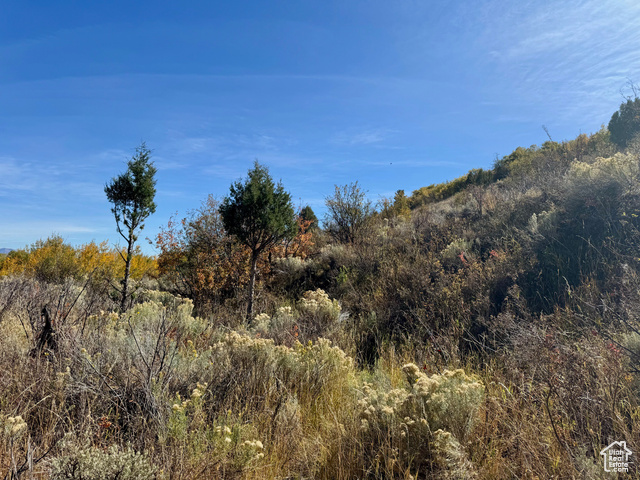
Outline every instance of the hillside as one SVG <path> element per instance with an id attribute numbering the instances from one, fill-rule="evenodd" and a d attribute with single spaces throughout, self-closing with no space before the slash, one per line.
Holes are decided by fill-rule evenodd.
<path id="1" fill-rule="evenodd" d="M 636 142 L 626 137 L 613 143 L 608 128 L 592 135 L 515 150 L 488 170 L 474 170 L 452 182 L 420 188 L 407 197 L 402 190 L 375 210 L 356 183 L 338 188 L 328 200 L 329 214 L 321 229 L 310 208 L 298 213 L 296 235 L 275 244 L 258 260 L 253 318 L 245 319 L 252 251 L 225 230 L 220 204 L 211 197 L 184 220 L 173 218 L 157 237 L 158 259 L 137 255 L 132 276 L 134 293 L 123 312 L 115 285 L 124 273 L 117 252 L 92 244 L 74 249 L 55 236 L 0 261 L 0 399 L 0 471 L 28 471 L 28 457 L 39 459 L 31 470 L 60 478 L 100 478 L 96 472 L 135 472 L 117 478 L 484 478 L 606 478 L 600 453 L 610 443 L 623 440 L 631 451 L 640 453 L 640 164 Z M 45 337 L 41 325 L 45 304 L 54 319 L 55 337 Z M 630 464 L 629 475 L 638 474 L 637 463 Z"/>

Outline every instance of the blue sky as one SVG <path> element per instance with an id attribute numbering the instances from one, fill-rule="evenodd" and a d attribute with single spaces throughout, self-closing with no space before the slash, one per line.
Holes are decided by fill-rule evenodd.
<path id="1" fill-rule="evenodd" d="M 628 79 L 640 82 L 640 2 L 624 0 L 550 1 L 463 0 L 455 1 L 368 0 L 212 1 L 203 2 L 115 1 L 108 2 L 0 0 L 0 247 L 19 248 L 56 232 L 72 244 L 117 239 L 115 224 L 103 190 L 105 182 L 125 170 L 127 160 L 143 139 L 152 150 L 157 168 L 157 212 L 149 218 L 143 236 L 153 236 L 172 214 L 196 208 L 209 193 L 223 198 L 232 182 L 244 176 L 255 159 L 268 166 L 274 178 L 281 180 L 297 204 L 309 204 L 322 217 L 324 200 L 338 186 L 358 180 L 374 202 L 402 188 L 408 193 L 420 187 L 460 176 L 473 167 L 491 167 L 496 156 L 545 141 L 544 124 L 556 141 L 599 130 L 621 103 L 620 90 Z"/>

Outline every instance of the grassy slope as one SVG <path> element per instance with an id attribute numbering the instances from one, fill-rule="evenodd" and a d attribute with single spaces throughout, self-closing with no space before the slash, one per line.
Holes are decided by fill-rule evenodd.
<path id="1" fill-rule="evenodd" d="M 74 280 L 51 274 L 50 262 L 32 264 L 25 278 L 14 269 L 0 284 L 0 397 L 0 475 L 19 469 L 30 455 L 37 461 L 31 470 L 66 478 L 94 478 L 129 471 L 129 478 L 603 478 L 598 451 L 615 440 L 625 440 L 634 453 L 640 451 L 638 292 L 639 171 L 636 156 L 617 153 L 603 131 L 571 141 L 521 149 L 497 162 L 492 172 L 476 171 L 447 184 L 419 189 L 410 198 L 411 214 L 392 207 L 374 219 L 354 245 L 334 245 L 317 233 L 316 250 L 306 259 L 280 260 L 262 280 L 256 308 L 262 312 L 250 330 L 241 325 L 242 296 L 216 306 L 206 318 L 193 317 L 192 303 L 158 291 L 150 279 L 128 312 L 119 314 L 105 284 L 76 272 Z M 58 350 L 30 356 L 40 307 L 49 303 L 57 317 Z"/>

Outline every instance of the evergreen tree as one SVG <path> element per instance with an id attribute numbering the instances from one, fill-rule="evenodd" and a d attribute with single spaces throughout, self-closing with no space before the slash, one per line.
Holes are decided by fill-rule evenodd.
<path id="1" fill-rule="evenodd" d="M 253 309 L 254 293 L 257 265 L 260 255 L 274 245 L 284 239 L 291 238 L 295 235 L 297 226 L 290 194 L 285 191 L 281 183 L 275 185 L 266 167 L 262 166 L 256 161 L 253 169 L 248 172 L 248 177 L 244 182 L 239 181 L 231 185 L 229 196 L 224 198 L 220 211 L 225 228 L 230 234 L 234 235 L 251 250 L 251 264 L 248 294 L 247 321 L 251 322 L 253 318 Z"/>
<path id="2" fill-rule="evenodd" d="M 629 142 L 640 132 L 640 98 L 636 97 L 634 100 L 628 99 L 625 103 L 621 104 L 620 109 L 614 113 L 609 123 L 608 127 L 610 134 L 610 140 L 621 149 L 625 148 Z"/>
<path id="3" fill-rule="evenodd" d="M 396 216 L 404 218 L 410 218 L 411 214 L 409 199 L 405 194 L 404 190 L 397 190 L 394 196 L 393 209 Z"/>
<path id="4" fill-rule="evenodd" d="M 121 298 L 121 311 L 125 310 L 128 293 L 128 287 L 131 263 L 134 251 L 134 245 L 138 238 L 137 232 L 143 229 L 145 219 L 151 214 L 155 212 L 156 206 L 154 199 L 156 191 L 155 187 L 156 183 L 155 176 L 157 170 L 151 161 L 150 151 L 143 142 L 136 149 L 136 153 L 128 163 L 128 168 L 126 172 L 112 179 L 104 188 L 109 202 L 113 204 L 112 209 L 116 222 L 118 232 L 127 243 L 126 255 L 120 254 L 125 264 L 125 273 L 122 281 Z"/>
<path id="5" fill-rule="evenodd" d="M 302 220 L 310 222 L 308 229 L 309 231 L 313 231 L 317 230 L 318 226 L 318 219 L 313 210 L 308 204 L 301 210 L 299 215 Z"/>

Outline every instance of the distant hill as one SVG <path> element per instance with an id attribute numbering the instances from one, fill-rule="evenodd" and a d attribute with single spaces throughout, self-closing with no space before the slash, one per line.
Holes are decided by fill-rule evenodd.
<path id="1" fill-rule="evenodd" d="M 7 248 L 0 248 L 0 254 L 7 254 L 14 250 L 13 249 Z"/>

